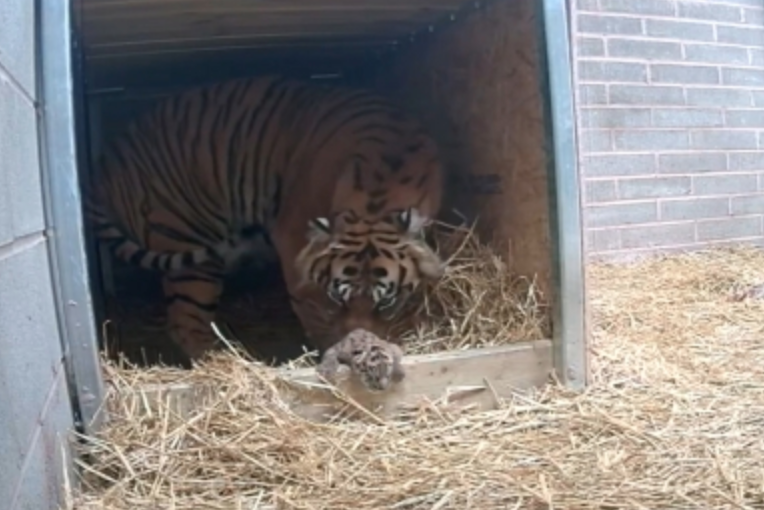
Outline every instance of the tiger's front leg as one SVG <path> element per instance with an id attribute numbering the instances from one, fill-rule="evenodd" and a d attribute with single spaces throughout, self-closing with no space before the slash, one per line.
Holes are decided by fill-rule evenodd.
<path id="1" fill-rule="evenodd" d="M 198 269 L 186 269 L 167 274 L 163 279 L 163 285 L 167 308 L 167 326 L 170 337 L 185 353 L 192 360 L 198 359 L 214 347 L 217 338 L 212 328 L 211 323 L 215 318 L 219 302 L 223 289 L 223 282 L 222 275 Z"/>

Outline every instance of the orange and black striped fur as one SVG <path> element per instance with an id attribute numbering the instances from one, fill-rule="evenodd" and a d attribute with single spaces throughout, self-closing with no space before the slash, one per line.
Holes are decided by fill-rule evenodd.
<path id="1" fill-rule="evenodd" d="M 100 239 L 110 245 L 115 256 L 144 268 L 162 271 L 170 335 L 193 360 L 207 351 L 215 341 L 211 326 L 222 290 L 222 276 L 242 253 L 256 249 L 258 239 L 268 239 L 278 255 L 294 308 L 307 334 L 322 351 L 359 326 L 385 338 L 388 326 L 422 279 L 440 277 L 442 262 L 423 240 L 423 229 L 440 209 L 442 178 L 437 146 L 417 122 L 384 99 L 367 91 L 336 88 L 274 77 L 235 80 L 189 91 L 164 101 L 134 123 L 104 154 L 86 209 Z"/>

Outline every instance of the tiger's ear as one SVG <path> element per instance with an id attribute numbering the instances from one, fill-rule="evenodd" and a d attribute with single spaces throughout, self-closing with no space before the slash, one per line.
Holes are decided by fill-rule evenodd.
<path id="1" fill-rule="evenodd" d="M 309 219 L 307 236 L 309 243 L 322 243 L 327 242 L 331 239 L 332 229 L 332 225 L 330 219 L 325 217 L 318 217 L 310 220 Z"/>
<path id="2" fill-rule="evenodd" d="M 433 222 L 430 218 L 424 215 L 416 208 L 412 207 L 396 212 L 394 219 L 401 231 L 407 235 L 409 239 L 406 249 L 407 253 L 414 261 L 421 275 L 426 278 L 434 280 L 440 278 L 444 273 L 443 263 L 441 259 L 429 245 L 425 242 L 425 229 Z"/>
<path id="3" fill-rule="evenodd" d="M 444 263 L 435 251 L 422 239 L 415 239 L 410 241 L 406 249 L 407 254 L 413 259 L 421 275 L 425 278 L 431 280 L 436 280 L 441 278 L 445 272 Z"/>
<path id="4" fill-rule="evenodd" d="M 411 207 L 395 213 L 395 219 L 400 229 L 409 235 L 416 238 L 423 237 L 425 228 L 431 224 L 432 220 L 428 217 L 420 213 L 420 211 L 416 208 Z"/>

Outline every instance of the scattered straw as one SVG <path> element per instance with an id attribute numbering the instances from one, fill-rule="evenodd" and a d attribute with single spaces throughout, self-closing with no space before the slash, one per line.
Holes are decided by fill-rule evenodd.
<path id="1" fill-rule="evenodd" d="M 70 507 L 80 510 L 207 509 L 477 509 L 739 509 L 764 508 L 764 302 L 755 298 L 730 299 L 736 288 L 761 284 L 764 253 L 752 250 L 724 250 L 652 260 L 624 266 L 598 265 L 588 270 L 593 312 L 593 384 L 582 394 L 573 394 L 553 385 L 531 395 L 506 401 L 499 410 L 480 413 L 427 406 L 387 423 L 350 419 L 322 425 L 305 422 L 289 412 L 275 374 L 230 354 L 220 354 L 193 373 L 158 369 L 135 371 L 106 366 L 113 393 L 108 402 L 114 421 L 84 449 L 83 491 L 74 495 Z M 191 382 L 214 382 L 219 392 L 181 421 L 165 411 L 138 415 L 124 397 L 141 385 L 181 378 Z"/>

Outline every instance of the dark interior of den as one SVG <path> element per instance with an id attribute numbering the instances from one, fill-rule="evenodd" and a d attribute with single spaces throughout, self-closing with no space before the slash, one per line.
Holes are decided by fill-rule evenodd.
<path id="1" fill-rule="evenodd" d="M 79 0 L 74 7 L 80 99 L 76 121 L 79 139 L 80 180 L 85 182 L 98 171 L 98 158 L 106 144 L 125 129 L 128 122 L 161 99 L 190 87 L 239 77 L 279 74 L 329 83 L 371 88 L 389 97 L 418 117 L 438 142 L 444 163 L 444 197 L 440 220 L 452 223 L 475 221 L 481 239 L 498 242 L 515 272 L 535 276 L 543 292 L 550 293 L 550 262 L 548 176 L 548 127 L 545 121 L 546 84 L 540 2 L 525 0 L 464 1 L 460 0 L 178 0 Z M 136 364 L 183 363 L 184 357 L 165 332 L 161 275 L 119 262 L 93 240 L 88 248 L 94 299 L 103 348 L 110 357 L 123 356 Z M 237 338 L 252 355 L 275 364 L 301 355 L 310 347 L 290 304 L 276 257 L 267 255 L 244 265 L 228 278 L 217 318 L 223 334 Z"/>

